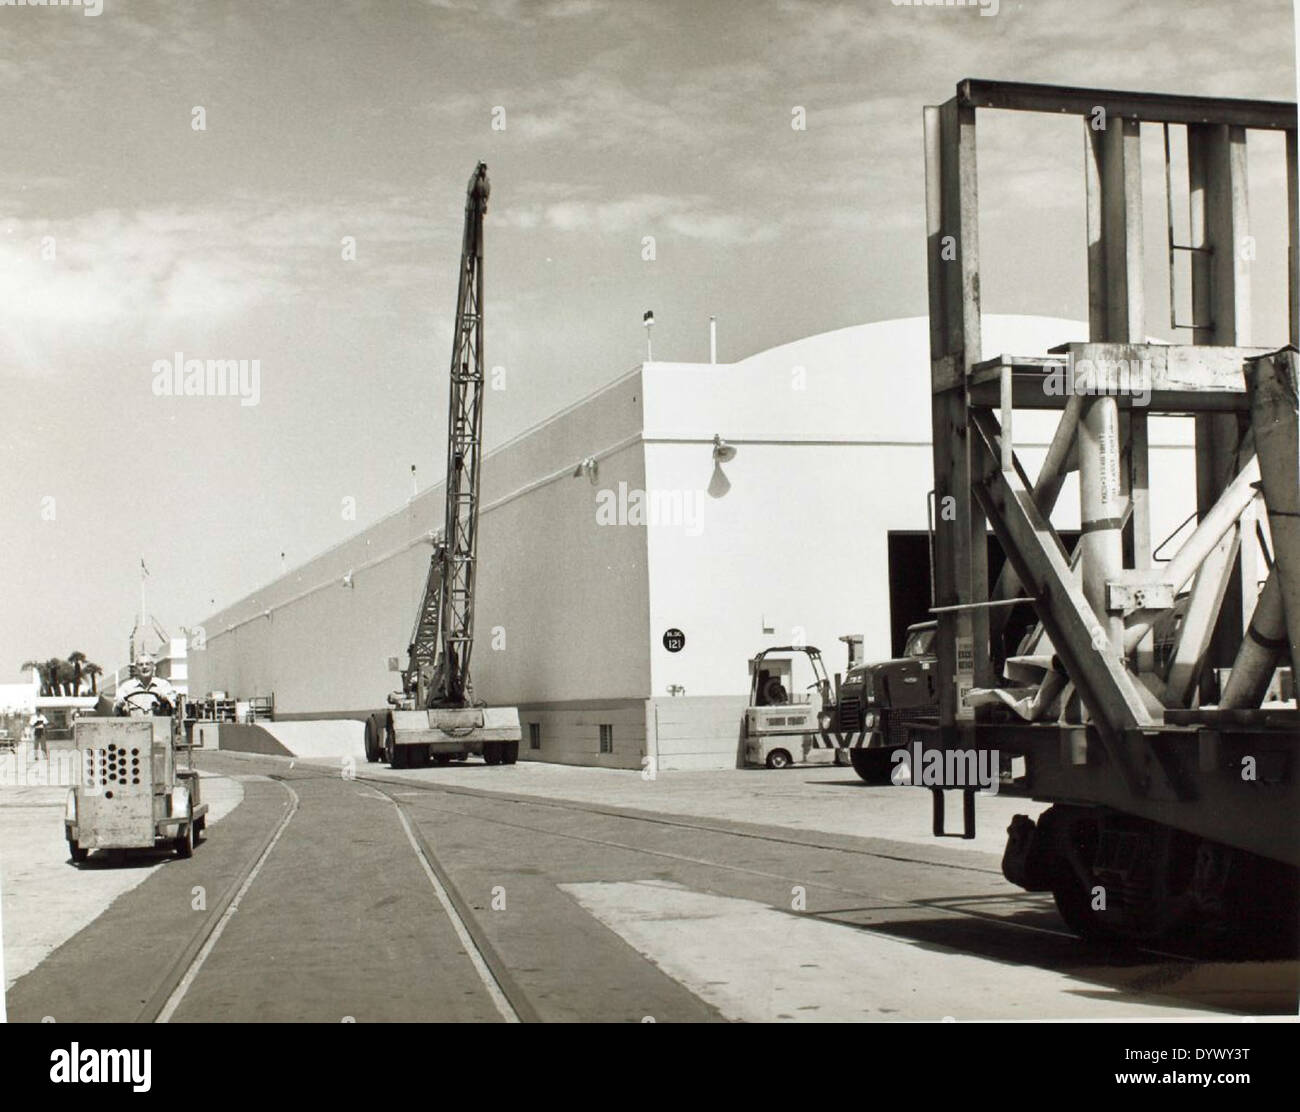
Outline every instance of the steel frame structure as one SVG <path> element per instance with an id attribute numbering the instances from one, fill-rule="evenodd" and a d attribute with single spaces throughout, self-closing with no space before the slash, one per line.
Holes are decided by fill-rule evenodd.
<path id="1" fill-rule="evenodd" d="M 1300 346 L 1300 280 L 1297 262 L 1297 112 L 1293 103 L 1161 95 L 967 79 L 947 103 L 924 109 L 935 516 L 933 605 L 938 621 L 940 721 L 933 746 L 989 748 L 1026 756 L 1028 786 L 1036 799 L 1104 807 L 1295 866 L 1300 863 L 1296 761 L 1300 711 L 1257 709 L 1285 636 L 1300 664 L 1300 542 L 1297 532 L 1296 346 Z M 1049 360 L 1009 355 L 982 360 L 976 130 L 979 109 L 1071 114 L 1083 121 L 1090 343 L 1061 345 Z M 1140 127 L 1144 123 L 1186 128 L 1194 344 L 1146 344 Z M 1246 136 L 1253 128 L 1285 133 L 1287 167 L 1289 348 L 1251 346 L 1249 269 L 1242 247 L 1247 231 Z M 991 646 L 1014 596 L 1029 596 L 1069 683 L 1055 720 L 1020 721 L 995 702 L 971 705 L 965 695 L 1004 684 Z M 1146 432 L 1150 413 L 1194 416 L 1198 527 L 1167 565 L 1152 561 Z M 1263 501 L 1277 556 L 1244 639 L 1241 538 Z M 1060 410 L 1058 429 L 1037 479 L 1031 481 L 1015 453 L 1013 412 L 1026 408 Z M 1172 661 L 1164 675 L 1154 671 L 1150 628 L 1189 582 L 1193 585 Z M 1081 539 L 1074 553 L 1064 547 L 1049 518 L 1069 471 L 1080 473 Z M 1047 377 L 1088 366 L 1095 374 L 1091 392 L 1049 392 Z M 1125 395 L 1120 367 L 1141 367 L 1151 389 L 1146 408 Z M 991 526 L 1009 557 L 999 582 L 989 582 L 985 535 Z M 1234 668 L 1221 699 L 1213 687 L 1214 668 Z M 1239 771 L 1246 756 L 1258 762 L 1259 778 L 1244 781 Z M 935 833 L 942 833 L 943 791 L 935 790 Z M 967 789 L 965 837 L 974 836 L 971 794 Z M 1224 709 L 1201 709 L 1212 698 Z"/>

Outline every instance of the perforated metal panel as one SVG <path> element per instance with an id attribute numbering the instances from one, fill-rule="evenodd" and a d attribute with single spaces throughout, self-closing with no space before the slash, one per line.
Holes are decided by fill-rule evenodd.
<path id="1" fill-rule="evenodd" d="M 152 846 L 154 842 L 154 794 L 155 750 L 151 720 L 111 719 L 85 719 L 76 723 L 75 738 L 80 760 L 81 784 L 78 794 L 79 845 L 86 849 Z"/>

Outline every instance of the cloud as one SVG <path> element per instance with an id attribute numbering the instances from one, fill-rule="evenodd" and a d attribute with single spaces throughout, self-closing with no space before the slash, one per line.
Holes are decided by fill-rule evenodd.
<path id="1" fill-rule="evenodd" d="M 9 353 L 7 368 L 30 374 L 45 374 L 68 346 L 102 346 L 107 333 L 157 336 L 176 326 L 214 326 L 255 308 L 307 296 L 341 279 L 342 237 L 355 238 L 358 261 L 346 264 L 364 273 L 352 296 L 357 313 L 378 307 L 393 289 L 414 289 L 429 282 L 428 245 L 451 240 L 459 228 L 414 214 L 421 210 L 408 195 L 393 195 L 364 202 L 298 203 L 285 198 L 236 197 L 223 205 L 100 210 L 57 218 L 38 215 L 31 204 L 22 214 L 0 219 L 0 353 Z"/>
<path id="2" fill-rule="evenodd" d="M 608 14 L 612 8 L 608 0 L 550 0 L 544 4 L 532 0 L 425 0 L 426 5 L 442 11 L 471 14 L 523 25 L 531 25 L 550 20 L 566 20 L 597 17 Z"/>
<path id="3" fill-rule="evenodd" d="M 759 217 L 735 210 L 720 209 L 707 197 L 700 195 L 676 196 L 658 193 L 639 193 L 615 199 L 599 199 L 579 196 L 557 201 L 523 203 L 503 211 L 500 216 L 507 225 L 522 230 L 546 229 L 562 233 L 661 235 L 665 229 L 685 238 L 724 244 L 763 242 L 774 238 L 778 231 L 776 225 Z M 543 192 L 560 192 L 559 187 L 543 187 Z"/>

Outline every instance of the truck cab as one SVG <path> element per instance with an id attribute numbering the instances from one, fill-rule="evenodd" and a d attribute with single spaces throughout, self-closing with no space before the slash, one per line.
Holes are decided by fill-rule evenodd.
<path id="1" fill-rule="evenodd" d="M 932 728 L 938 723 L 936 635 L 938 623 L 930 621 L 908 627 L 901 657 L 877 662 L 864 662 L 850 668 L 841 684 L 837 709 L 836 730 L 848 740 L 851 764 L 864 781 L 875 784 L 889 784 L 894 751 L 911 743 L 913 735 Z"/>

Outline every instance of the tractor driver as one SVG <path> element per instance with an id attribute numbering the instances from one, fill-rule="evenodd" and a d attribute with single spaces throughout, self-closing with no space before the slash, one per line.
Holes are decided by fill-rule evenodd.
<path id="1" fill-rule="evenodd" d="M 177 692 L 167 680 L 155 675 L 155 659 L 150 653 L 144 653 L 137 657 L 135 664 L 136 677 L 122 684 L 113 708 L 115 714 L 132 716 L 169 715 L 175 711 Z"/>

